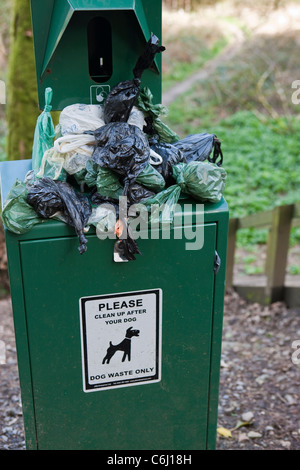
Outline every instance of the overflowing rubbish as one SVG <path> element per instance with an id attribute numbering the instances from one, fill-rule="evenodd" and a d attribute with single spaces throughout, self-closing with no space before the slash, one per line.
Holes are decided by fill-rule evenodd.
<path id="1" fill-rule="evenodd" d="M 174 146 L 182 152 L 187 162 L 194 161 L 202 161 L 207 160 L 212 163 L 215 163 L 219 166 L 221 166 L 223 162 L 223 156 L 221 148 L 221 143 L 215 134 L 202 133 L 198 134 L 190 135 L 185 138 L 174 143 Z M 211 157 L 212 150 L 214 155 Z"/>
<path id="2" fill-rule="evenodd" d="M 38 118 L 36 124 L 33 143 L 32 160 L 32 167 L 35 172 L 39 170 L 42 159 L 45 152 L 52 147 L 53 140 L 55 136 L 55 130 L 50 111 L 52 108 L 51 104 L 53 93 L 52 89 L 48 87 L 45 91 L 45 106 L 43 111 Z"/>
<path id="3" fill-rule="evenodd" d="M 164 223 L 173 223 L 174 209 L 179 200 L 181 193 L 187 194 L 196 200 L 203 202 L 207 202 L 216 203 L 220 201 L 223 195 L 225 187 L 226 173 L 223 168 L 208 162 L 200 162 L 192 161 L 188 163 L 180 163 L 173 166 L 173 176 L 175 184 L 162 191 L 153 197 L 146 200 L 144 205 L 149 206 L 156 204 L 160 206 L 165 205 L 160 216 L 160 221 Z"/>
<path id="4" fill-rule="evenodd" d="M 157 135 L 161 142 L 173 143 L 180 140 L 179 136 L 163 122 L 160 118 L 162 116 L 167 115 L 167 108 L 161 104 L 153 104 L 153 95 L 148 87 L 144 87 L 140 92 L 137 101 L 136 105 L 138 109 L 142 111 L 145 117 L 146 126 L 144 127 L 144 131 L 147 135 L 152 136 Z"/>
<path id="5" fill-rule="evenodd" d="M 103 106 L 99 105 L 73 104 L 75 105 L 70 105 L 64 108 L 60 114 L 59 121 L 60 131 L 62 136 L 75 134 L 76 135 L 84 134 L 85 131 L 93 131 L 105 124 L 104 117 Z"/>
<path id="6" fill-rule="evenodd" d="M 17 180 L 11 188 L 5 201 L 2 212 L 2 219 L 6 228 L 12 232 L 19 235 L 26 233 L 36 224 L 43 222 L 43 219 L 39 217 L 33 208 L 28 204 L 27 200 L 28 192 L 26 184 L 19 180 Z"/>
<path id="7" fill-rule="evenodd" d="M 104 120 L 106 124 L 113 122 L 127 122 L 133 107 L 140 91 L 141 78 L 144 71 L 152 65 L 156 54 L 165 50 L 164 46 L 160 46 L 158 38 L 152 34 L 145 48 L 143 53 L 139 58 L 133 70 L 134 79 L 128 80 L 118 83 L 110 92 L 104 104 Z"/>
<path id="8" fill-rule="evenodd" d="M 80 245 L 78 249 L 81 254 L 85 252 L 87 248 L 86 246 L 87 240 L 84 234 L 87 222 L 91 214 L 91 206 L 87 196 L 77 193 L 69 183 L 60 181 L 51 180 L 50 178 L 44 177 L 33 184 L 30 189 L 27 198 L 28 204 L 33 207 L 37 214 L 44 219 L 48 219 L 54 216 L 55 214 L 60 213 L 63 220 L 69 225 L 74 227 L 79 239 Z"/>
<path id="9" fill-rule="evenodd" d="M 158 216 L 160 223 L 172 223 L 177 203 L 181 197 L 188 197 L 200 202 L 213 203 L 219 202 L 223 196 L 226 178 L 220 141 L 216 135 L 205 132 L 181 138 L 161 120 L 167 111 L 165 107 L 153 102 L 153 95 L 148 87 L 141 88 L 141 78 L 144 71 L 152 65 L 156 55 L 164 50 L 153 33 L 142 54 L 138 59 L 133 70 L 133 79 L 118 83 L 109 93 L 104 103 L 100 105 L 74 104 L 63 109 L 60 115 L 58 128 L 54 129 L 50 113 L 51 109 L 52 90 L 47 88 L 45 92 L 45 108 L 37 120 L 32 155 L 32 171 L 26 175 L 24 182 L 17 180 L 7 196 L 2 213 L 2 219 L 6 228 L 17 234 L 27 233 L 35 225 L 52 218 L 62 221 L 74 228 L 79 240 L 79 251 L 82 255 L 87 249 L 89 226 L 95 226 L 98 238 L 102 240 L 109 235 L 116 239 L 113 255 L 114 261 L 132 261 L 141 253 L 130 225 L 134 217 L 121 213 L 119 206 L 120 198 L 126 197 L 126 209 L 138 204 L 143 204 L 151 222 L 154 216 L 149 209 L 153 206 L 159 206 L 161 210 Z"/>
<path id="10" fill-rule="evenodd" d="M 122 178 L 124 185 L 123 195 L 126 197 L 130 184 L 135 183 L 137 177 L 146 167 L 150 160 L 150 149 L 147 137 L 137 126 L 122 122 L 115 122 L 106 125 L 95 131 L 94 136 L 95 136 L 96 144 L 92 158 L 92 160 L 102 167 L 111 169 Z"/>
<path id="11" fill-rule="evenodd" d="M 174 165 L 181 162 L 186 163 L 186 159 L 183 153 L 174 145 L 167 143 L 161 142 L 156 138 L 150 138 L 150 148 L 160 155 L 162 158 L 162 163 L 158 166 L 156 168 L 162 175 L 167 185 L 174 183 L 172 171 Z"/>

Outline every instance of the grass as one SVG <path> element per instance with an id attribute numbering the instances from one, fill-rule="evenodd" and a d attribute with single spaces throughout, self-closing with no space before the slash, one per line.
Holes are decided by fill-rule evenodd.
<path id="1" fill-rule="evenodd" d="M 289 274 L 294 275 L 300 275 L 300 266 L 295 264 L 291 264 L 288 269 Z"/>
<path id="2" fill-rule="evenodd" d="M 261 117 L 265 116 L 274 118 L 287 117 L 300 114 L 300 107 L 292 103 L 292 83 L 300 74 L 298 55 L 299 47 L 299 36 L 297 30 L 275 35 L 255 35 L 240 45 L 231 59 L 220 62 L 208 79 L 202 80 L 187 93 L 171 105 L 169 111 L 170 121 L 172 125 L 178 128 L 184 133 L 189 132 L 189 127 L 207 127 L 219 121 L 240 111 L 254 111 Z"/>
<path id="3" fill-rule="evenodd" d="M 203 44 L 197 42 L 193 36 L 183 36 L 181 39 L 181 47 L 188 47 L 189 44 L 194 47 L 189 48 L 189 55 L 182 60 L 173 60 L 171 65 L 167 68 L 165 64 L 167 71 L 164 77 L 162 88 L 164 92 L 179 82 L 182 81 L 197 71 L 209 60 L 213 58 L 221 52 L 227 44 L 227 40 L 225 38 L 221 38 L 212 44 L 212 46 L 208 48 Z M 194 54 L 192 54 L 192 50 L 196 50 Z"/>
<path id="4" fill-rule="evenodd" d="M 221 141 L 224 154 L 224 167 L 227 172 L 227 183 L 225 191 L 225 196 L 230 208 L 231 217 L 239 217 L 250 214 L 271 209 L 277 205 L 289 204 L 299 200 L 300 174 L 298 167 L 300 159 L 299 146 L 300 120 L 296 117 L 289 119 L 282 118 L 278 119 L 270 118 L 263 122 L 251 111 L 241 111 L 211 126 L 200 128 L 183 124 L 187 134 L 193 134 L 201 132 L 215 133 Z"/>

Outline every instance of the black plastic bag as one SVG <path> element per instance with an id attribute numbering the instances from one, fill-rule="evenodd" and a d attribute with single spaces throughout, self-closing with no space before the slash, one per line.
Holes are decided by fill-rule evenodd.
<path id="1" fill-rule="evenodd" d="M 78 249 L 81 255 L 87 250 L 86 244 L 87 240 L 83 233 L 91 213 L 91 207 L 87 197 L 76 192 L 70 184 L 66 182 L 50 180 L 52 179 L 45 177 L 32 184 L 27 197 L 27 201 L 35 210 L 40 217 L 47 219 L 52 217 L 58 212 L 60 212 L 65 223 L 75 228 L 76 233 L 79 238 L 80 245 Z"/>
<path id="2" fill-rule="evenodd" d="M 127 122 L 129 118 L 130 113 L 139 94 L 142 74 L 148 68 L 152 65 L 156 54 L 166 49 L 162 46 L 159 46 L 159 39 L 154 35 L 152 34 L 142 54 L 139 58 L 133 70 L 134 79 L 123 81 L 117 84 L 111 91 L 107 97 L 104 104 L 104 120 L 106 124 L 113 122 Z"/>
<path id="3" fill-rule="evenodd" d="M 106 124 L 113 122 L 127 122 L 130 114 L 140 90 L 140 83 L 141 83 L 139 79 L 134 79 L 121 82 L 113 88 L 107 97 L 104 106 L 104 120 Z"/>
<path id="4" fill-rule="evenodd" d="M 140 79 L 141 79 L 143 73 L 146 69 L 150 68 L 155 58 L 155 55 L 164 51 L 165 47 L 159 45 L 159 41 L 158 37 L 151 33 L 151 36 L 145 48 L 143 54 L 139 58 L 133 70 L 134 77 Z"/>
<path id="5" fill-rule="evenodd" d="M 118 258 L 124 261 L 131 261 L 136 260 L 135 254 L 142 254 L 134 237 L 131 229 L 126 220 L 121 218 L 117 221 L 116 228 L 116 234 L 119 239 L 115 244 L 114 251 L 114 258 L 117 253 Z"/>
<path id="6" fill-rule="evenodd" d="M 163 163 L 155 167 L 158 172 L 162 175 L 166 182 L 166 185 L 174 184 L 173 173 L 173 166 L 179 163 L 187 163 L 184 155 L 179 148 L 172 144 L 160 142 L 155 138 L 149 139 L 150 148 L 154 150 L 158 154 L 163 158 Z"/>
<path id="7" fill-rule="evenodd" d="M 108 209 L 112 210 L 114 214 L 112 219 L 106 218 L 106 224 L 107 222 L 109 227 L 105 226 L 100 229 L 105 236 L 105 234 L 108 227 L 109 232 L 116 234 L 117 240 L 114 246 L 114 261 L 119 262 L 136 260 L 135 255 L 142 254 L 139 249 L 137 242 L 135 241 L 133 232 L 128 223 L 128 217 L 124 218 L 120 213 L 120 206 L 113 200 L 100 196 L 97 192 L 93 192 L 91 199 L 93 204 L 97 205 L 97 207 L 103 206 L 104 210 Z M 93 222 L 92 222 L 97 228 L 99 231 L 99 226 Z M 129 208 L 128 204 L 127 208 Z"/>
<path id="8" fill-rule="evenodd" d="M 136 204 L 155 196 L 155 193 L 137 183 L 133 183 L 135 184 L 130 185 L 128 189 L 128 198 L 129 204 Z"/>
<path id="9" fill-rule="evenodd" d="M 222 166 L 223 160 L 223 156 L 221 148 L 221 143 L 215 134 L 203 133 L 198 134 L 194 134 L 190 135 L 185 138 L 173 143 L 174 146 L 180 150 L 181 150 L 186 159 L 187 162 L 194 161 L 202 161 L 207 160 L 211 163 L 215 163 L 218 166 Z M 212 159 L 210 156 L 213 149 L 213 154 Z"/>
<path id="10" fill-rule="evenodd" d="M 124 187 L 123 195 L 127 195 L 129 185 L 133 184 L 140 173 L 146 168 L 149 163 L 150 157 L 150 149 L 148 140 L 144 133 L 136 126 L 125 123 L 119 123 L 118 122 L 108 124 L 96 130 L 94 133 L 96 143 L 92 158 L 93 161 L 102 167 L 111 169 L 121 177 Z"/>

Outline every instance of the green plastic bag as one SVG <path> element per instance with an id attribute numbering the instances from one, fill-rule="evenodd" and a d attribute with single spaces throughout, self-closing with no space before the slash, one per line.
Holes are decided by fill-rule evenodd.
<path id="1" fill-rule="evenodd" d="M 92 212 L 87 224 L 88 225 L 94 225 L 96 228 L 96 233 L 99 239 L 104 239 L 115 234 L 115 228 L 117 219 L 116 212 L 111 204 L 106 204 L 104 203 L 92 209 Z"/>
<path id="2" fill-rule="evenodd" d="M 174 217 L 174 213 L 175 207 L 179 199 L 181 193 L 181 189 L 179 185 L 174 185 L 155 195 L 155 197 L 148 199 L 144 202 L 144 204 L 148 210 L 151 210 L 151 215 L 150 220 L 151 224 L 166 223 L 172 223 Z M 158 209 L 162 207 L 162 210 L 158 210 Z"/>
<path id="3" fill-rule="evenodd" d="M 55 137 L 55 130 L 54 126 L 50 112 L 52 108 L 51 104 L 53 93 L 52 88 L 46 88 L 45 93 L 45 107 L 43 111 L 38 118 L 35 129 L 33 145 L 32 154 L 32 167 L 35 173 L 39 171 L 44 154 L 48 150 L 53 146 L 53 140 Z"/>
<path id="4" fill-rule="evenodd" d="M 35 225 L 44 221 L 45 219 L 39 218 L 35 211 L 27 202 L 27 198 L 28 192 L 25 183 L 24 183 L 17 179 L 16 181 L 10 190 L 5 202 L 2 213 L 2 220 L 5 227 L 10 231 L 16 234 L 23 234 L 27 232 Z"/>
<path id="5" fill-rule="evenodd" d="M 64 161 L 64 156 L 55 151 L 53 147 L 45 151 L 42 159 L 38 173 L 35 175 L 39 178 L 47 177 L 54 180 L 63 181 L 67 181 L 67 172 L 63 169 Z"/>
<path id="6" fill-rule="evenodd" d="M 211 163 L 205 162 L 192 161 L 188 163 L 180 163 L 173 166 L 173 174 L 176 184 L 159 193 L 154 197 L 147 200 L 144 204 L 150 210 L 152 205 L 156 205 L 163 206 L 160 215 L 157 217 L 157 211 L 152 212 L 151 223 L 157 223 L 158 217 L 161 223 L 172 223 L 176 204 L 177 204 L 181 194 L 186 194 L 192 196 L 193 198 L 202 202 L 208 202 L 215 203 L 220 201 L 223 195 L 225 189 L 226 173 L 223 168 Z"/>
<path id="7" fill-rule="evenodd" d="M 179 163 L 173 167 L 173 176 L 177 183 L 181 188 L 182 192 L 192 196 L 194 198 L 203 202 L 208 202 L 215 203 L 220 201 L 223 195 L 225 189 L 226 175 L 224 168 L 220 167 L 215 164 L 204 161 L 204 162 L 193 161 L 186 164 L 184 163 Z"/>
<path id="8" fill-rule="evenodd" d="M 86 166 L 85 183 L 86 183 L 88 187 L 92 188 L 92 187 L 96 186 L 97 177 L 98 173 L 99 165 L 96 163 L 91 159 L 90 159 L 86 162 Z"/>
<path id="9" fill-rule="evenodd" d="M 167 108 L 160 104 L 153 104 L 153 96 L 149 88 L 145 87 L 140 91 L 136 105 L 144 114 L 146 119 L 147 117 L 151 122 L 153 129 L 158 135 L 160 141 L 168 143 L 173 143 L 181 139 L 180 137 L 158 118 L 161 115 L 167 115 Z"/>
<path id="10" fill-rule="evenodd" d="M 110 169 L 102 167 L 89 158 L 86 164 L 85 184 L 89 187 L 97 186 L 97 191 L 100 195 L 118 199 L 123 193 L 123 187 L 119 180 L 119 176 Z M 137 178 L 136 182 L 155 192 L 161 191 L 165 186 L 165 180 L 159 172 L 149 164 Z"/>
<path id="11" fill-rule="evenodd" d="M 97 177 L 96 183 L 97 191 L 100 195 L 112 198 L 117 199 L 123 194 L 123 187 L 119 180 L 118 174 L 113 173 L 110 169 L 99 167 Z"/>
<path id="12" fill-rule="evenodd" d="M 89 159 L 86 164 L 86 173 L 84 179 L 88 187 L 97 187 L 97 191 L 100 195 L 112 198 L 117 199 L 122 195 L 123 191 L 123 187 L 120 182 L 118 175 L 109 169 L 102 167 L 96 163 L 91 159 Z"/>
<path id="13" fill-rule="evenodd" d="M 150 164 L 148 164 L 145 168 L 138 176 L 136 180 L 136 182 L 153 191 L 153 192 L 157 192 L 162 191 L 165 187 L 165 181 L 162 175 Z"/>

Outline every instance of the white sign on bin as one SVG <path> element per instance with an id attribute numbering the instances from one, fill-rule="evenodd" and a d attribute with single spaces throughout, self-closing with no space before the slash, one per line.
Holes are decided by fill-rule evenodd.
<path id="1" fill-rule="evenodd" d="M 85 392 L 105 390 L 115 388 L 157 382 L 161 380 L 161 325 L 162 293 L 161 288 L 143 291 L 120 293 L 80 298 L 81 340 L 83 376 L 83 388 Z"/>

